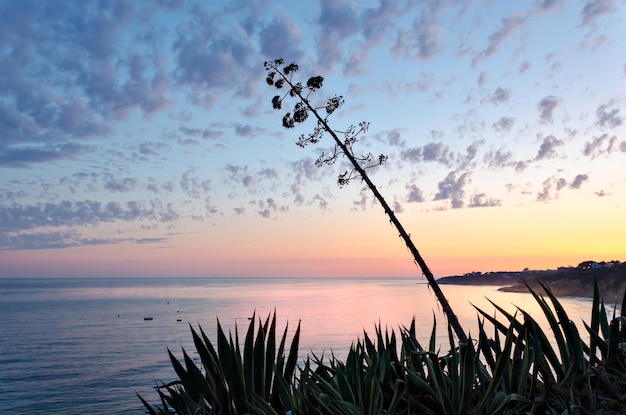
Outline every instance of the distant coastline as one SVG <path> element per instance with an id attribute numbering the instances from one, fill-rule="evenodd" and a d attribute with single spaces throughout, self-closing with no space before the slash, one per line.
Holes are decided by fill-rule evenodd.
<path id="1" fill-rule="evenodd" d="M 509 292 L 528 292 L 527 284 L 534 290 L 542 291 L 539 281 L 547 284 L 555 295 L 562 297 L 566 296 L 581 297 L 592 297 L 594 289 L 593 282 L 595 278 L 598 282 L 600 293 L 606 302 L 621 302 L 626 288 L 626 262 L 616 261 L 605 262 L 585 261 L 574 267 L 560 267 L 554 270 L 532 270 L 526 269 L 522 271 L 500 271 L 484 273 L 478 272 L 473 272 L 458 276 L 451 276 L 438 279 L 438 284 L 473 285 L 495 285 L 500 286 L 499 290 Z"/>

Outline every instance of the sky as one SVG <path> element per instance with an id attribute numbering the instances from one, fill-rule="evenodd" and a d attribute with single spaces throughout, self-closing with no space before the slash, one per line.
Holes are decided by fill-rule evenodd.
<path id="1" fill-rule="evenodd" d="M 378 203 L 358 179 L 340 188 L 336 176 L 351 169 L 342 157 L 332 166 L 315 167 L 316 158 L 334 149 L 330 136 L 303 149 L 296 145 L 299 136 L 313 131 L 314 122 L 288 130 L 282 127 L 283 112 L 271 108 L 275 91 L 267 85 L 263 62 L 280 58 L 300 65 L 295 79 L 305 82 L 310 76 L 323 76 L 325 85 L 310 98 L 320 103 L 335 95 L 343 96 L 345 104 L 328 118 L 332 129 L 343 132 L 365 120 L 371 125 L 354 146 L 355 154 L 387 154 L 387 164 L 367 170 L 436 277 L 474 272 L 552 269 L 589 260 L 626 260 L 626 36 L 626 0 L 542 0 L 514 1 L 479 0 L 377 1 L 313 0 L 305 2 L 258 0 L 0 1 L 0 277 L 349 277 L 420 276 L 420 272 Z"/>

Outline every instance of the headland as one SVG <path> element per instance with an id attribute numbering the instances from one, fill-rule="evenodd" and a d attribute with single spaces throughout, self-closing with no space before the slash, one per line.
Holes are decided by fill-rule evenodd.
<path id="1" fill-rule="evenodd" d="M 538 292 L 543 292 L 540 282 L 545 283 L 556 296 L 592 297 L 594 290 L 594 278 L 598 283 L 600 293 L 605 302 L 616 302 L 621 303 L 626 289 L 626 262 L 615 261 L 605 262 L 585 261 L 576 266 L 562 267 L 552 270 L 499 271 L 485 273 L 473 272 L 458 276 L 443 277 L 436 281 L 440 284 L 473 285 L 498 285 L 500 291 L 515 292 L 528 292 L 528 287 Z"/>

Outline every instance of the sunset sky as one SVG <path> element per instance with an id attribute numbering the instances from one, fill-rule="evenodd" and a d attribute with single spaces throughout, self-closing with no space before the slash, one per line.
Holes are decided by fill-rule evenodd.
<path id="1" fill-rule="evenodd" d="M 339 132 L 366 120 L 371 126 L 355 145 L 356 153 L 388 154 L 388 163 L 370 174 L 437 278 L 466 272 L 554 268 L 591 260 L 626 260 L 626 0 L 459 1 L 449 0 L 410 1 L 268 0 L 52 1 L 0 0 L 0 276 L 207 276 L 419 276 L 419 271 L 382 209 L 358 180 L 339 189 L 336 175 L 350 168 L 340 159 L 333 167 L 315 167 L 317 156 L 332 149 L 330 138 L 302 149 L 295 144 L 300 134 L 312 131 L 313 123 L 291 131 L 281 127 L 283 112 L 273 110 L 263 62 L 280 57 L 300 65 L 299 80 L 319 74 L 326 79 L 315 100 L 342 94 L 346 103 L 329 121 Z"/>

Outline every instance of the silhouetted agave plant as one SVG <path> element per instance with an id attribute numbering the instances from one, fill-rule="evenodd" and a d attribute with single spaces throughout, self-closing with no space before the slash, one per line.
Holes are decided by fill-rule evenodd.
<path id="1" fill-rule="evenodd" d="M 184 366 L 169 353 L 179 381 L 157 387 L 162 406 L 153 408 L 142 398 L 149 414 L 322 414 L 326 415 L 357 414 L 535 414 L 624 414 L 626 406 L 626 292 L 619 315 L 608 316 L 596 284 L 590 324 L 584 324 L 590 339 L 584 340 L 558 300 L 545 285 L 546 298 L 529 289 L 547 319 L 549 333 L 521 308 L 514 315 L 494 304 L 495 309 L 504 317 L 499 319 L 480 308 L 478 337 L 458 344 L 448 324 L 449 351 L 441 355 L 436 348 L 436 326 L 435 322 L 426 348 L 416 338 L 415 318 L 408 327 L 401 327 L 399 337 L 393 332 L 377 327 L 374 339 L 366 333 L 350 349 L 345 362 L 333 355 L 328 359 L 314 355 L 296 366 L 299 326 L 291 345 L 288 357 L 284 358 L 286 329 L 275 355 L 275 314 L 257 327 L 253 317 L 241 350 L 238 337 L 227 339 L 218 323 L 217 350 L 203 332 L 191 331 L 202 364 L 199 368 L 183 350 Z M 488 323 L 494 328 L 490 335 L 485 328 Z"/>
<path id="2" fill-rule="evenodd" d="M 201 362 L 201 367 L 197 366 L 183 348 L 184 366 L 168 351 L 173 366 L 178 377 L 176 381 L 156 387 L 161 401 L 161 407 L 152 408 L 141 396 L 140 398 L 150 414 L 245 414 L 249 413 L 272 414 L 278 411 L 283 413 L 291 409 L 290 397 L 296 369 L 300 330 L 299 323 L 286 355 L 287 326 L 276 350 L 276 317 L 275 312 L 256 328 L 255 322 L 256 318 L 253 313 L 244 341 L 243 350 L 240 348 L 238 330 L 235 326 L 235 338 L 230 334 L 226 336 L 218 320 L 217 325 L 217 348 L 215 348 L 202 329 L 198 332 L 191 327 L 195 347 Z"/>

